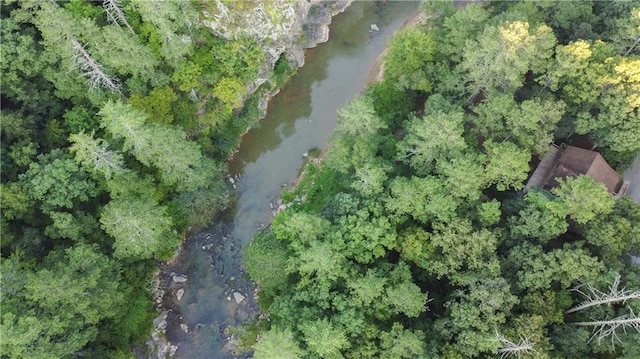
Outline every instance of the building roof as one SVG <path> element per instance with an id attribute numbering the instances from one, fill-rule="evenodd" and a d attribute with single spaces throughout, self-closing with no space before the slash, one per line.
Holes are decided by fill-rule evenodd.
<path id="1" fill-rule="evenodd" d="M 549 153 L 538 167 L 524 189 L 527 190 L 534 185 L 548 189 L 559 186 L 560 180 L 569 177 L 577 177 L 580 175 L 587 175 L 605 186 L 611 195 L 615 195 L 622 178 L 616 171 L 611 168 L 601 154 L 597 152 L 563 144 L 559 147 L 554 145 Z"/>

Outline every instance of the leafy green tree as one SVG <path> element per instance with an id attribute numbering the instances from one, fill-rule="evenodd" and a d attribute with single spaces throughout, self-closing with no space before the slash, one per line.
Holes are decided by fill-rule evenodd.
<path id="1" fill-rule="evenodd" d="M 400 215 L 409 215 L 416 220 L 425 224 L 436 218 L 443 221 L 447 221 L 455 216 L 455 211 L 460 202 L 450 195 L 446 190 L 442 181 L 435 177 L 430 176 L 425 178 L 415 177 L 409 179 L 402 177 L 396 177 L 391 181 L 389 186 L 391 195 L 386 202 L 386 207 L 393 213 Z"/>
<path id="2" fill-rule="evenodd" d="M 112 199 L 104 208 L 100 217 L 100 222 L 104 230 L 115 239 L 114 254 L 119 257 L 148 258 L 163 255 L 178 242 L 177 237 L 172 232 L 173 221 L 167 212 L 166 207 L 158 205 L 152 198 L 142 198 L 126 197 Z"/>
<path id="3" fill-rule="evenodd" d="M 261 232 L 253 238 L 251 242 L 243 248 L 243 255 L 245 266 L 249 275 L 257 282 L 260 283 L 261 291 L 268 294 L 272 293 L 284 287 L 289 279 L 285 274 L 287 267 L 287 262 L 289 254 L 285 242 L 277 239 L 272 233 L 265 232 Z"/>
<path id="4" fill-rule="evenodd" d="M 433 248 L 433 254 L 430 260 L 430 267 L 426 269 L 440 278 L 444 276 L 453 276 L 458 272 L 486 270 L 496 271 L 497 264 L 496 250 L 499 243 L 497 235 L 486 229 L 474 231 L 470 222 L 458 219 L 445 224 L 437 223 L 433 224 L 435 231 L 429 238 L 430 244 Z"/>
<path id="5" fill-rule="evenodd" d="M 516 190 L 521 190 L 524 186 L 524 182 L 527 178 L 529 167 L 528 163 L 531 157 L 531 153 L 510 142 L 504 142 L 498 143 L 488 140 L 483 144 L 486 150 L 487 160 L 485 167 L 485 185 L 491 185 L 495 184 L 498 191 L 504 191 L 512 188 Z"/>
<path id="6" fill-rule="evenodd" d="M 463 128 L 463 112 L 455 112 L 447 113 L 439 110 L 428 114 L 421 118 L 413 117 L 408 123 L 407 128 L 407 135 L 402 141 L 398 142 L 398 156 L 412 167 L 417 174 L 427 174 L 431 171 L 434 162 L 441 160 L 446 160 L 457 156 L 466 148 L 466 144 L 462 136 Z"/>
<path id="7" fill-rule="evenodd" d="M 525 21 L 504 21 L 497 26 L 486 26 L 482 34 L 478 37 L 477 41 L 467 40 L 463 56 L 461 67 L 465 72 L 464 78 L 470 82 L 470 92 L 472 96 L 482 91 L 489 93 L 502 92 L 508 94 L 512 94 L 523 85 L 525 74 L 530 70 L 536 73 L 541 73 L 546 60 L 552 56 L 556 40 L 551 28 L 543 24 L 535 27 Z"/>
<path id="8" fill-rule="evenodd" d="M 104 176 L 107 180 L 117 174 L 121 173 L 126 170 L 124 166 L 124 161 L 122 155 L 117 152 L 110 150 L 104 140 L 99 138 L 95 139 L 93 132 L 90 136 L 82 132 L 71 135 L 69 139 L 72 144 L 69 150 L 75 154 L 75 160 L 87 170 L 94 173 L 99 173 Z"/>
<path id="9" fill-rule="evenodd" d="M 312 353 L 314 353 L 320 358 L 342 358 L 341 351 L 349 346 L 349 342 L 345 334 L 344 330 L 324 318 L 313 322 L 303 323 L 301 327 L 304 336 L 304 340 Z"/>
<path id="10" fill-rule="evenodd" d="M 128 101 L 134 108 L 144 112 L 147 114 L 147 118 L 150 122 L 162 124 L 171 124 L 174 120 L 172 112 L 172 106 L 178 99 L 178 97 L 169 86 L 155 87 L 149 94 L 148 96 L 143 96 L 136 94 L 129 97 Z"/>
<path id="11" fill-rule="evenodd" d="M 519 211 L 518 215 L 509 219 L 509 227 L 512 238 L 519 239 L 529 238 L 537 240 L 543 243 L 553 239 L 566 232 L 568 228 L 568 224 L 566 220 L 567 213 L 562 206 L 558 206 L 557 199 L 550 198 L 541 191 L 534 191 L 527 192 L 524 198 L 524 208 Z"/>
<path id="12" fill-rule="evenodd" d="M 66 357 L 76 354 L 90 341 L 96 337 L 98 324 L 103 320 L 113 317 L 124 303 L 124 299 L 119 290 L 119 265 L 99 252 L 96 247 L 88 245 L 77 245 L 65 251 L 53 251 L 46 259 L 41 269 L 32 272 L 27 268 L 19 268 L 17 274 L 15 268 L 11 271 L 25 286 L 14 292 L 10 300 L 4 302 L 1 328 L 3 336 L 2 347 L 3 354 L 11 358 L 37 358 Z M 3 262 L 3 275 L 8 265 L 15 265 L 14 258 L 7 263 Z"/>
<path id="13" fill-rule="evenodd" d="M 254 357 L 257 359 L 294 359 L 303 358 L 304 356 L 302 351 L 294 340 L 293 335 L 289 329 L 280 330 L 277 328 L 272 328 L 268 331 L 263 333 L 260 341 L 254 345 Z"/>
<path id="14" fill-rule="evenodd" d="M 395 322 L 390 331 L 381 333 L 381 356 L 387 358 L 393 359 L 410 358 L 418 358 L 425 357 L 426 353 L 424 342 L 425 340 L 423 332 L 404 329 L 402 324 Z"/>
<path id="15" fill-rule="evenodd" d="M 411 27 L 398 32 L 393 38 L 388 45 L 388 52 L 385 58 L 385 64 L 384 73 L 386 77 L 392 80 L 398 86 L 404 89 L 417 90 L 425 92 L 431 92 L 432 88 L 432 84 L 431 75 L 428 70 L 428 63 L 433 60 L 433 56 L 435 44 L 431 36 L 419 27 Z"/>
<path id="16" fill-rule="evenodd" d="M 187 140 L 186 135 L 183 131 L 176 128 L 158 124 L 144 124 L 146 115 L 127 104 L 107 102 L 100 112 L 103 118 L 101 125 L 106 128 L 114 138 L 124 140 L 123 150 L 132 151 L 134 155 L 143 165 L 156 167 L 159 171 L 162 181 L 169 186 L 176 186 L 177 192 L 190 192 L 207 185 L 222 170 L 212 160 L 203 156 L 196 143 Z"/>
<path id="17" fill-rule="evenodd" d="M 603 184 L 597 183 L 593 178 L 583 175 L 581 175 L 576 178 L 568 177 L 562 181 L 560 186 L 553 189 L 552 192 L 562 200 L 570 217 L 578 223 L 584 224 L 594 219 L 598 216 L 610 214 L 613 209 L 615 202 Z"/>
<path id="18" fill-rule="evenodd" d="M 20 181 L 27 191 L 30 198 L 39 202 L 39 205 L 43 212 L 47 213 L 60 208 L 65 208 L 69 209 L 73 207 L 74 203 L 85 202 L 90 198 L 96 196 L 98 192 L 96 184 L 87 177 L 86 173 L 79 168 L 75 162 L 68 157 L 66 153 L 61 150 L 55 150 L 47 154 L 39 155 L 37 163 L 33 163 L 29 166 L 29 170 L 20 176 Z"/>

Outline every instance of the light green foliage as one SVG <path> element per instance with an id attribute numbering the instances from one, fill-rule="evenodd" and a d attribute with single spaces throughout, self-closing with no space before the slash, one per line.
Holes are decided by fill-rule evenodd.
<path id="1" fill-rule="evenodd" d="M 487 157 L 487 162 L 485 166 L 485 184 L 490 185 L 495 184 L 498 191 L 504 191 L 510 188 L 518 190 L 523 188 L 529 169 L 528 163 L 532 155 L 526 150 L 518 147 L 514 144 L 510 142 L 495 143 L 489 140 L 484 143 Z"/>
<path id="2" fill-rule="evenodd" d="M 135 94 L 130 97 L 128 101 L 134 108 L 147 113 L 147 121 L 162 124 L 171 124 L 174 120 L 172 112 L 172 106 L 178 99 L 178 97 L 169 86 L 155 87 L 149 94 L 148 96 L 143 96 Z"/>
<path id="3" fill-rule="evenodd" d="M 411 166 L 414 171 L 419 174 L 427 174 L 432 168 L 433 163 L 455 157 L 466 148 L 466 144 L 462 136 L 463 128 L 463 112 L 457 112 L 447 113 L 440 110 L 437 110 L 421 118 L 414 117 L 408 121 L 407 129 L 407 134 L 405 138 L 398 143 L 398 157 L 402 159 Z"/>
<path id="4" fill-rule="evenodd" d="M 385 332 L 381 333 L 381 341 L 382 357 L 391 359 L 414 358 L 420 358 L 425 357 L 424 334 L 418 331 L 405 330 L 401 324 L 396 322 L 393 325 L 390 332 Z"/>
<path id="5" fill-rule="evenodd" d="M 484 174 L 483 164 L 485 160 L 484 155 L 473 151 L 466 151 L 458 156 L 450 159 L 449 161 L 439 161 L 436 166 L 436 171 L 443 180 L 447 191 L 453 196 L 470 200 L 475 200 L 480 197 L 483 186 L 483 172 Z"/>
<path id="6" fill-rule="evenodd" d="M 605 216 L 613 211 L 614 201 L 603 184 L 597 182 L 591 177 L 581 175 L 576 178 L 568 177 L 562 182 L 560 186 L 553 189 L 552 192 L 562 200 L 570 217 L 578 223 L 584 224 L 594 219 L 598 216 Z"/>
<path id="7" fill-rule="evenodd" d="M 104 230 L 115 239 L 114 245 L 115 255 L 119 257 L 148 258 L 162 254 L 168 249 L 177 244 L 177 237 L 171 233 L 173 223 L 167 212 L 166 207 L 158 205 L 155 201 L 149 198 L 117 198 L 110 201 L 104 208 L 100 217 L 100 222 Z"/>
<path id="8" fill-rule="evenodd" d="M 51 212 L 50 217 L 53 223 L 45 229 L 45 234 L 51 238 L 67 238 L 79 242 L 94 235 L 99 229 L 98 224 L 94 217 L 83 212 L 78 211 L 74 213 L 62 212 Z"/>
<path id="9" fill-rule="evenodd" d="M 524 200 L 524 208 L 519 212 L 517 216 L 510 218 L 510 223 L 509 228 L 513 237 L 518 239 L 527 238 L 535 239 L 543 243 L 565 233 L 568 228 L 568 224 L 566 220 L 567 213 L 557 199 L 550 198 L 542 192 L 532 190 L 525 195 Z"/>
<path id="10" fill-rule="evenodd" d="M 488 99 L 474 109 L 479 115 L 473 120 L 479 127 L 481 135 L 497 140 L 510 140 L 539 155 L 544 155 L 553 139 L 552 134 L 564 113 L 564 103 L 540 99 L 526 100 L 518 105 L 511 95 L 500 95 Z"/>
<path id="11" fill-rule="evenodd" d="M 354 298 L 364 307 L 368 307 L 378 301 L 383 294 L 384 288 L 387 282 L 387 278 L 380 276 L 373 270 L 368 270 L 365 275 L 355 278 L 351 278 L 348 284 L 348 286 L 352 292 Z"/>
<path id="12" fill-rule="evenodd" d="M 432 86 L 431 74 L 427 70 L 429 63 L 433 60 L 433 56 L 435 44 L 431 36 L 419 27 L 411 27 L 398 32 L 390 42 L 388 46 L 388 53 L 385 57 L 385 63 L 384 74 L 386 78 L 392 81 L 399 87 L 403 89 L 418 90 L 425 92 L 431 92 Z"/>
<path id="13" fill-rule="evenodd" d="M 302 351 L 293 339 L 293 335 L 289 329 L 282 330 L 278 330 L 278 328 L 273 328 L 270 330 L 263 333 L 261 339 L 254 347 L 254 358 L 259 359 L 296 359 L 303 358 L 304 356 Z"/>
<path id="14" fill-rule="evenodd" d="M 246 94 L 246 89 L 242 82 L 238 78 L 228 77 L 223 77 L 216 85 L 212 93 L 212 94 L 224 104 L 224 109 L 229 113 L 238 108 L 242 104 L 242 100 Z"/>
<path id="15" fill-rule="evenodd" d="M 416 285 L 410 281 L 406 281 L 388 288 L 386 293 L 388 302 L 396 313 L 401 313 L 409 317 L 418 317 L 422 312 L 426 311 L 426 307 L 427 295 L 421 292 L 421 289 Z"/>
<path id="16" fill-rule="evenodd" d="M 634 204 L 630 197 L 623 197 L 616 201 L 612 211 L 607 215 L 600 215 L 595 218 L 585 226 L 585 238 L 590 244 L 595 245 L 602 251 L 605 259 L 615 263 L 620 255 L 627 251 L 637 256 L 640 252 L 640 206 Z"/>
<path id="17" fill-rule="evenodd" d="M 596 277 L 602 273 L 604 266 L 598 259 L 592 256 L 584 249 L 566 244 L 563 249 L 558 249 L 548 252 L 543 252 L 541 247 L 527 245 L 516 249 L 511 254 L 510 261 L 521 268 L 517 273 L 518 280 L 517 284 L 520 288 L 529 290 L 548 289 L 552 288 L 552 283 L 557 283 L 563 289 L 569 289 L 574 281 L 579 280 L 586 282 L 592 282 Z"/>
<path id="18" fill-rule="evenodd" d="M 325 318 L 321 320 L 317 320 L 313 322 L 304 323 L 301 328 L 304 335 L 304 340 L 308 346 L 312 353 L 314 353 L 320 358 L 342 358 L 341 351 L 350 345 L 343 329 L 336 326 Z"/>
<path id="19" fill-rule="evenodd" d="M 391 197 L 386 201 L 386 206 L 392 213 L 400 215 L 409 215 L 416 220 L 422 223 L 427 223 L 436 218 L 447 221 L 455 216 L 455 211 L 458 204 L 458 200 L 452 197 L 446 190 L 441 180 L 435 177 L 424 177 L 426 178 L 414 177 L 410 179 L 401 177 L 397 177 L 391 181 L 390 185 Z"/>
<path id="20" fill-rule="evenodd" d="M 430 237 L 430 242 L 433 247 L 434 254 L 431 260 L 431 266 L 427 269 L 438 277 L 447 276 L 453 276 L 456 272 L 473 271 L 478 271 L 484 269 L 496 269 L 491 267 L 497 259 L 495 252 L 499 243 L 497 236 L 493 233 L 486 229 L 478 231 L 474 231 L 470 223 L 463 220 L 455 220 L 446 224 L 434 224 L 435 231 Z"/>
<path id="21" fill-rule="evenodd" d="M 154 72 L 159 63 L 159 61 L 148 46 L 141 44 L 136 36 L 129 36 L 118 26 L 113 26 L 109 25 L 101 28 L 101 35 L 99 44 L 95 47 L 95 55 L 107 66 L 120 74 L 130 74 L 139 78 L 146 79 L 150 79 L 154 77 Z"/>
<path id="22" fill-rule="evenodd" d="M 78 245 L 64 252 L 52 252 L 46 259 L 42 269 L 32 272 L 25 268 L 11 271 L 25 285 L 12 295 L 13 299 L 3 303 L 2 329 L 2 352 L 12 358 L 36 358 L 67 357 L 80 350 L 96 336 L 98 322 L 113 317 L 124 303 L 124 299 L 119 290 L 118 277 L 118 265 L 107 257 L 99 253 L 95 247 L 86 245 Z M 7 263 L 3 263 L 3 274 L 5 273 Z"/>
<path id="23" fill-rule="evenodd" d="M 124 139 L 123 150 L 132 152 L 135 157 L 144 165 L 153 166 L 159 170 L 163 183 L 169 186 L 176 186 L 177 192 L 188 192 L 206 186 L 220 170 L 211 159 L 204 157 L 195 143 L 188 141 L 184 132 L 176 128 L 158 124 L 145 124 L 145 115 L 131 106 L 120 103 L 107 102 L 101 111 L 102 118 L 102 125 L 110 132 L 113 137 Z"/>
<path id="24" fill-rule="evenodd" d="M 490 94 L 497 92 L 512 94 L 523 85 L 525 73 L 530 70 L 538 73 L 542 71 L 546 60 L 551 57 L 556 41 L 552 29 L 545 25 L 533 26 L 524 21 L 506 21 L 497 26 L 487 26 L 479 37 L 477 41 L 467 40 L 463 54 L 462 68 L 465 72 L 465 79 L 471 82 L 470 93 L 474 95 L 481 91 L 485 91 Z"/>
<path id="25" fill-rule="evenodd" d="M 2 204 L 2 217 L 10 220 L 19 219 L 24 217 L 29 211 L 33 203 L 33 201 L 25 190 L 25 188 L 18 183 L 14 182 L 0 183 L 0 200 Z"/>
<path id="26" fill-rule="evenodd" d="M 191 38 L 187 33 L 195 23 L 194 21 L 198 15 L 192 3 L 187 1 L 171 2 L 153 2 L 141 0 L 132 0 L 131 5 L 139 14 L 145 23 L 153 24 L 157 30 L 161 44 L 160 52 L 162 56 L 169 64 L 176 65 L 183 57 L 191 52 L 193 47 L 193 42 Z"/>
<path id="27" fill-rule="evenodd" d="M 391 166 L 381 161 L 373 161 L 366 164 L 362 167 L 356 168 L 354 182 L 352 182 L 351 187 L 360 193 L 364 196 L 375 196 L 380 194 L 384 190 L 383 186 L 388 177 L 387 172 L 391 170 Z"/>
<path id="28" fill-rule="evenodd" d="M 479 5 L 471 3 L 467 5 L 465 11 L 457 11 L 452 15 L 446 18 L 443 24 L 446 31 L 443 35 L 443 40 L 447 43 L 439 46 L 438 51 L 443 53 L 444 56 L 451 61 L 461 62 L 467 39 L 476 39 L 484 27 L 485 22 L 490 15 L 489 12 Z"/>
<path id="29" fill-rule="evenodd" d="M 202 69 L 200 65 L 192 62 L 183 62 L 173 74 L 172 80 L 178 84 L 178 88 L 182 91 L 187 92 L 199 87 L 199 77 L 202 73 Z"/>
<path id="30" fill-rule="evenodd" d="M 359 96 L 348 104 L 346 107 L 338 111 L 338 126 L 335 132 L 351 138 L 360 136 L 369 137 L 376 135 L 378 131 L 387 127 L 381 120 L 375 111 L 373 101 L 368 96 Z"/>
<path id="31" fill-rule="evenodd" d="M 90 172 L 99 173 L 109 180 L 115 174 L 121 173 L 125 170 L 122 155 L 117 152 L 109 150 L 104 140 L 99 138 L 97 139 L 93 138 L 93 132 L 90 136 L 82 132 L 71 135 L 69 139 L 72 144 L 69 150 L 75 154 L 75 161 L 77 162 Z"/>

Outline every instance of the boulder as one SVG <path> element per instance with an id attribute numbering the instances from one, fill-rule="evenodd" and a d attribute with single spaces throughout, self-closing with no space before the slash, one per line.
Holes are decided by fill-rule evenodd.
<path id="1" fill-rule="evenodd" d="M 379 31 L 380 30 L 378 26 L 375 24 L 371 24 L 370 27 L 370 31 L 375 32 Z"/>
<path id="2" fill-rule="evenodd" d="M 238 292 L 233 292 L 233 297 L 236 303 L 239 304 L 246 298 L 244 295 Z"/>
<path id="3" fill-rule="evenodd" d="M 175 283 L 184 283 L 188 281 L 187 276 L 183 275 L 173 275 L 172 278 Z"/>
<path id="4" fill-rule="evenodd" d="M 184 295 L 184 289 L 180 288 L 182 289 L 178 289 L 176 293 L 176 297 L 179 302 L 183 297 Z"/>

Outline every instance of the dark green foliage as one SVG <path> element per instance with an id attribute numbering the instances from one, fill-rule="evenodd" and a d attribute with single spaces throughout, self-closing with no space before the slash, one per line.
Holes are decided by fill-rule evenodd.
<path id="1" fill-rule="evenodd" d="M 10 294 L 2 293 L 2 358 L 132 357 L 131 348 L 146 341 L 155 313 L 148 287 L 156 262 L 171 256 L 188 227 L 207 225 L 229 202 L 231 193 L 225 180 L 227 156 L 235 149 L 241 135 L 258 121 L 257 99 L 274 86 L 282 86 L 291 73 L 285 55 L 278 63 L 271 80 L 248 99 L 246 108 L 241 109 L 249 86 L 266 62 L 261 42 L 248 36 L 233 41 L 214 36 L 202 11 L 206 4 L 195 1 L 38 1 L 20 0 L 1 2 L 0 72 L 2 79 L 1 171 L 3 292 L 7 281 L 15 281 L 17 287 L 8 286 Z"/>

